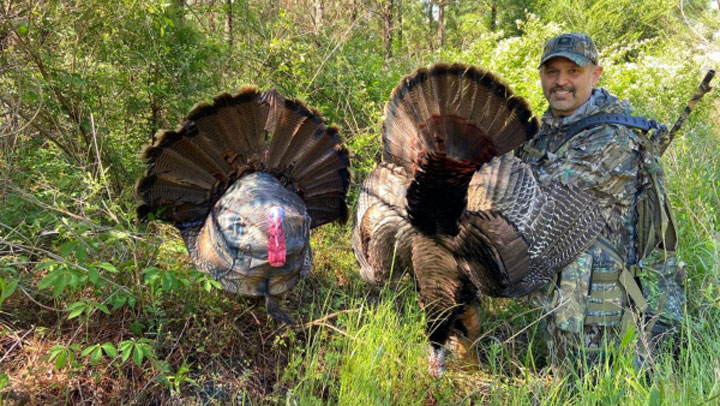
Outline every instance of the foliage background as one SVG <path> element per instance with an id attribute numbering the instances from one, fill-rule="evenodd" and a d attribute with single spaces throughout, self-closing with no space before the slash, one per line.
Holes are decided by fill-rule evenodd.
<path id="1" fill-rule="evenodd" d="M 672 123 L 707 68 L 720 68 L 720 19 L 716 1 L 544 0 L 188 0 L 50 1 L 4 0 L 0 10 L 0 404 L 136 404 L 140 405 L 211 404 L 571 404 L 714 405 L 720 397 L 720 295 L 717 272 L 720 265 L 720 97 L 716 91 L 707 95 L 663 159 L 681 236 L 681 254 L 687 265 L 688 321 L 683 327 L 681 349 L 674 359 L 668 351 L 654 359 L 652 374 L 637 373 L 630 364 L 632 347 L 620 347 L 616 364 L 601 366 L 594 377 L 554 376 L 543 360 L 544 348 L 537 313 L 521 301 L 485 300 L 485 333 L 478 345 L 480 363 L 471 368 L 451 359 L 449 371 L 440 381 L 428 377 L 423 319 L 412 284 L 407 279 L 392 287 L 372 289 L 360 282 L 349 244 L 349 225 L 323 227 L 312 234 L 316 262 L 312 274 L 283 299 L 296 319 L 309 321 L 295 332 L 271 322 L 258 301 L 224 295 L 213 281 L 193 269 L 177 231 L 164 224 L 137 225 L 134 216 L 134 182 L 145 171 L 138 155 L 157 129 L 176 127 L 193 104 L 249 83 L 303 99 L 339 126 L 353 154 L 354 176 L 351 204 L 357 195 L 356 185 L 379 160 L 379 131 L 385 100 L 399 79 L 416 68 L 442 60 L 480 65 L 498 74 L 540 114 L 546 108 L 535 70 L 544 41 L 563 31 L 584 31 L 596 39 L 605 69 L 601 85 L 633 103 L 637 113 Z"/>

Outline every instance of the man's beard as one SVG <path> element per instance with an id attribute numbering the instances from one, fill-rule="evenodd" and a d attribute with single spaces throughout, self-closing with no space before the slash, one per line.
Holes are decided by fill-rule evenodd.
<path id="1" fill-rule="evenodd" d="M 551 107 L 555 110 L 561 111 L 565 111 L 569 109 L 574 104 L 576 96 L 576 91 L 575 87 L 571 85 L 565 86 L 555 86 L 550 89 L 550 93 L 548 99 Z M 552 95 L 559 91 L 564 91 L 568 93 L 561 100 L 553 99 Z"/>

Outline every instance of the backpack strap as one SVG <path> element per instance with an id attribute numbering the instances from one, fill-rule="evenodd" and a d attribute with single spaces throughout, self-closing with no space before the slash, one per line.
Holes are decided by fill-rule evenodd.
<path id="1" fill-rule="evenodd" d="M 631 299 L 635 307 L 640 313 L 644 313 L 648 309 L 648 304 L 643 295 L 642 291 L 635 278 L 637 274 L 637 266 L 626 266 L 620 255 L 611 242 L 601 235 L 596 238 L 596 244 L 601 248 L 617 263 L 622 265 L 622 270 L 617 272 L 605 273 L 593 272 L 591 278 L 591 284 L 596 283 L 617 283 L 624 289 L 624 293 Z M 605 299 L 614 297 L 618 294 L 622 294 L 618 287 L 605 291 L 598 291 L 592 290 L 590 296 L 594 299 L 592 303 L 597 311 L 610 311 L 621 310 L 621 315 L 601 316 L 586 316 L 585 321 L 585 325 L 604 325 L 609 322 L 619 322 L 621 329 L 621 336 L 623 336 L 629 327 L 634 324 L 630 309 L 616 308 L 618 306 Z M 653 326 L 649 324 L 649 329 Z"/>
<path id="2" fill-rule="evenodd" d="M 654 120 L 650 120 L 644 117 L 628 115 L 607 113 L 602 113 L 586 117 L 570 125 L 566 131 L 568 139 L 580 132 L 588 128 L 604 124 L 619 124 L 634 128 L 646 132 L 652 129 L 663 131 L 667 130 L 666 126 L 657 122 Z"/>
<path id="3" fill-rule="evenodd" d="M 580 132 L 586 129 L 604 124 L 618 124 L 640 130 L 644 133 L 652 129 L 658 132 L 667 131 L 667 127 L 663 124 L 659 123 L 654 120 L 650 120 L 645 117 L 610 113 L 600 113 L 583 118 L 568 126 L 565 132 L 565 138 L 563 142 L 554 149 L 553 153 L 557 153 L 572 139 Z"/>

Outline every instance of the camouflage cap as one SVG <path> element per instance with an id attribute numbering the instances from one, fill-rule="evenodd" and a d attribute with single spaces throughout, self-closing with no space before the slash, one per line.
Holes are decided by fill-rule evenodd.
<path id="1" fill-rule="evenodd" d="M 580 33 L 565 33 L 552 38 L 545 45 L 539 67 L 553 57 L 564 57 L 569 59 L 581 66 L 585 66 L 591 62 L 598 65 L 598 51 L 592 40 L 588 35 Z"/>

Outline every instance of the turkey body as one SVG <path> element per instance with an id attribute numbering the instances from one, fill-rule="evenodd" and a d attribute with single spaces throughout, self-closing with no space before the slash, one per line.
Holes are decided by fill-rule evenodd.
<path id="1" fill-rule="evenodd" d="M 558 184 L 538 185 L 529 167 L 509 153 L 536 134 L 538 126 L 525 100 L 513 95 L 506 85 L 490 73 L 474 67 L 440 64 L 428 69 L 420 69 L 402 80 L 393 92 L 387 105 L 383 130 L 383 160 L 362 183 L 356 211 L 352 241 L 362 278 L 373 284 L 381 284 L 407 270 L 414 276 L 426 318 L 426 331 L 431 344 L 430 373 L 439 376 L 444 369 L 444 344 L 453 330 L 471 337 L 479 335 L 475 306 L 471 306 L 478 293 L 494 296 L 514 297 L 526 294 L 546 284 L 554 274 L 580 254 L 601 230 L 599 213 L 590 194 Z"/>
<path id="2" fill-rule="evenodd" d="M 285 189 L 275 177 L 263 172 L 256 172 L 244 176 L 234 183 L 216 203 L 196 238 L 190 237 L 186 239 L 194 249 L 189 249 L 193 262 L 200 268 L 210 273 L 226 290 L 246 296 L 263 296 L 266 292 L 271 295 L 282 293 L 297 282 L 300 276 L 306 275 L 310 270 L 312 262 L 312 253 L 309 243 L 310 217 L 301 198 L 296 194 Z M 268 258 L 268 247 L 271 238 L 269 214 L 273 207 L 283 208 L 284 216 L 282 224 L 285 249 L 285 259 L 282 264 L 271 264 Z M 214 223 L 221 225 L 217 228 Z"/>
<path id="3" fill-rule="evenodd" d="M 182 127 L 175 131 L 161 131 L 143 155 L 148 167 L 147 173 L 138 183 L 137 190 L 144 203 L 138 210 L 139 219 L 157 218 L 173 224 L 180 231 L 192 260 L 198 270 L 211 274 L 227 292 L 245 296 L 265 296 L 268 312 L 277 319 L 291 323 L 291 319 L 270 298 L 291 288 L 312 268 L 312 253 L 309 242 L 309 229 L 333 221 L 345 221 L 347 214 L 345 199 L 350 179 L 348 153 L 342 146 L 336 128 L 326 126 L 318 113 L 309 109 L 299 102 L 285 99 L 274 90 L 260 92 L 253 88 L 245 88 L 235 95 L 221 94 L 210 104 L 201 104 L 192 109 Z"/>

